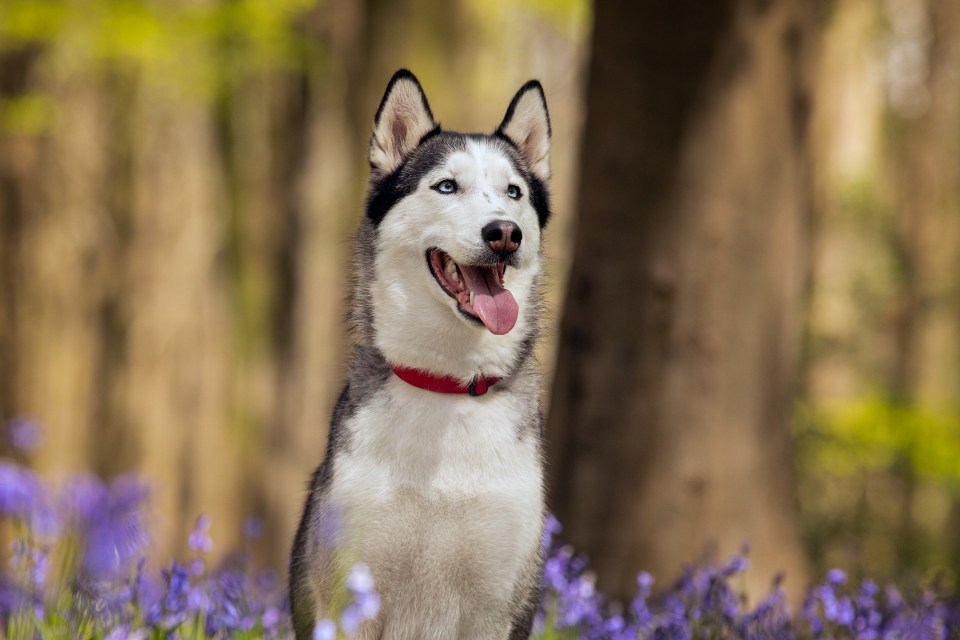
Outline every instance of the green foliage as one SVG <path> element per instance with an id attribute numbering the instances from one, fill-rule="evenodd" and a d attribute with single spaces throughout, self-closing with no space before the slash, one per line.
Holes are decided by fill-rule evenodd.
<path id="1" fill-rule="evenodd" d="M 0 97 L 0 133 L 8 132 L 31 135 L 41 133 L 51 127 L 55 118 L 55 106 L 49 97 L 42 94 L 31 93 L 7 98 Z"/>
<path id="2" fill-rule="evenodd" d="M 807 423 L 812 425 L 812 431 L 806 435 L 802 452 L 809 472 L 839 476 L 851 476 L 866 470 L 880 470 L 889 468 L 905 460 L 918 476 L 946 486 L 955 492 L 960 490 L 960 414 L 918 404 L 906 405 L 890 401 L 878 393 L 852 401 L 806 409 Z"/>
<path id="3" fill-rule="evenodd" d="M 798 412 L 797 465 L 804 535 L 812 563 L 818 572 L 842 564 L 856 574 L 888 580 L 937 580 L 942 584 L 953 584 L 956 573 L 955 545 L 949 532 L 950 506 L 960 498 L 960 417 L 956 412 L 927 405 L 898 403 L 878 392 L 853 399 L 800 407 Z"/>
<path id="4" fill-rule="evenodd" d="M 0 7 L 0 51 L 38 47 L 48 65 L 73 74 L 94 71 L 110 65 L 139 69 L 146 78 L 174 85 L 188 93 L 211 98 L 224 86 L 249 75 L 269 70 L 310 68 L 321 59 L 318 45 L 306 38 L 298 27 L 308 9 L 316 5 L 311 0 L 239 0 L 232 2 L 187 3 L 138 0 L 91 0 L 84 2 L 65 0 L 4 0 Z"/>
<path id="5" fill-rule="evenodd" d="M 560 25 L 570 23 L 582 24 L 589 19 L 591 10 L 590 3 L 580 0 L 523 0 L 523 4 L 526 4 L 549 21 Z"/>

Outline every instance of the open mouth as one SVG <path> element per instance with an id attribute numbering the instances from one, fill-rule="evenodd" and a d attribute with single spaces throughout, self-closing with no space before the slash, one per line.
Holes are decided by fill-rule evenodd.
<path id="1" fill-rule="evenodd" d="M 445 292 L 458 302 L 458 307 L 462 313 L 481 322 L 495 335 L 503 335 L 512 330 L 517 320 L 519 307 L 512 293 L 504 287 L 504 274 L 507 266 L 501 260 L 493 264 L 477 265 L 466 265 L 455 262 L 448 254 L 437 248 L 427 250 L 427 260 L 434 277 Z"/>

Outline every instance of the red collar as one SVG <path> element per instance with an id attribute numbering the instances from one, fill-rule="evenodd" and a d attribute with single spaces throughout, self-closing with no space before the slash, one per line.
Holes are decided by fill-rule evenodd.
<path id="1" fill-rule="evenodd" d="M 480 375 L 475 376 L 469 384 L 464 384 L 458 379 L 448 376 L 435 375 L 420 370 L 390 365 L 393 372 L 401 379 L 411 385 L 419 388 L 439 393 L 454 394 L 463 394 L 467 393 L 473 396 L 483 396 L 489 388 L 498 382 L 499 378 Z"/>

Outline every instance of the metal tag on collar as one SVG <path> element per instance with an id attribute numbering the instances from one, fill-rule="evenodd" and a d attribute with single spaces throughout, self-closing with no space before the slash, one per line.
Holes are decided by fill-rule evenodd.
<path id="1" fill-rule="evenodd" d="M 485 395 L 488 389 L 487 377 L 480 375 L 474 377 L 469 386 L 468 392 L 473 397 Z"/>

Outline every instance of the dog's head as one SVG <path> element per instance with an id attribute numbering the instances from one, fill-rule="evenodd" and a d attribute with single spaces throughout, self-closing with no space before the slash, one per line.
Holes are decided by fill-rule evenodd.
<path id="1" fill-rule="evenodd" d="M 474 374 L 507 375 L 530 347 L 537 330 L 541 260 L 541 231 L 549 216 L 549 164 L 550 124 L 542 87 L 534 80 L 524 85 L 512 100 L 500 125 L 493 134 L 462 134 L 442 130 L 436 122 L 420 84 L 410 72 L 401 69 L 392 77 L 378 110 L 369 149 L 370 177 L 365 224 L 371 265 L 362 265 L 369 280 L 367 304 L 370 308 L 375 342 L 390 362 L 470 379 Z"/>

